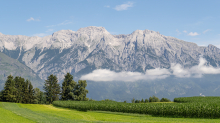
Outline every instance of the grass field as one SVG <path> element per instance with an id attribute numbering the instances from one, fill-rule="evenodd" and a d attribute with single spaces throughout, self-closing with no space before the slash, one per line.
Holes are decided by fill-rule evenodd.
<path id="1" fill-rule="evenodd" d="M 219 119 L 220 117 L 220 97 L 185 97 L 183 98 L 176 98 L 174 99 L 175 103 L 127 103 L 112 101 L 59 101 L 54 101 L 53 104 L 54 105 L 59 107 L 75 109 L 82 111 L 107 111 L 116 112 L 131 113 L 146 114 L 156 116 L 173 117 L 178 118 L 182 117 L 187 118 L 202 118 L 215 119 Z"/>
<path id="2" fill-rule="evenodd" d="M 3 123 L 30 123 L 34 122 L 47 123 L 55 123 L 84 122 L 138 122 L 159 123 L 211 123 L 216 123 L 220 122 L 220 119 L 206 119 L 186 118 L 176 118 L 158 117 L 154 117 L 150 115 L 135 114 L 125 113 L 110 112 L 100 111 L 88 111 L 86 112 L 69 109 L 55 107 L 51 105 L 26 104 L 0 102 L 0 122 Z"/>

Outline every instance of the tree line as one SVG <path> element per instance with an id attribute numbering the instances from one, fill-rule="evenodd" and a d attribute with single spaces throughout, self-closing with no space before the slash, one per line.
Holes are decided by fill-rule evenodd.
<path id="1" fill-rule="evenodd" d="M 65 77 L 61 88 L 58 83 L 58 79 L 57 79 L 56 75 L 51 74 L 51 75 L 47 77 L 47 81 L 46 79 L 43 87 L 44 91 L 43 93 L 39 88 L 33 88 L 32 84 L 31 83 L 27 78 L 26 80 L 23 78 L 18 76 L 14 77 L 11 75 L 8 76 L 3 90 L 0 93 L 0 99 L 1 101 L 10 102 L 20 103 L 41 104 L 51 104 L 53 101 L 58 100 L 68 100 L 81 101 L 85 101 L 89 100 L 86 96 L 88 92 L 86 88 L 87 84 L 86 80 L 79 80 L 78 83 L 73 80 L 73 76 L 69 73 L 68 73 L 63 77 Z"/>
<path id="2" fill-rule="evenodd" d="M 134 98 L 130 101 L 133 103 L 142 103 L 155 102 L 172 102 L 170 100 L 166 98 L 162 98 L 160 99 L 157 97 L 153 95 L 152 98 L 150 95 L 149 100 L 147 99 L 144 100 L 142 97 L 142 100 L 135 100 Z M 125 103 L 127 102 L 125 101 L 124 101 Z"/>

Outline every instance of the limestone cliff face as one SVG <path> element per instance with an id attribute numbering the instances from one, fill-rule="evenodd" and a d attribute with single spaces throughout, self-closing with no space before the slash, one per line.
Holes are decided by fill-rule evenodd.
<path id="1" fill-rule="evenodd" d="M 70 72 L 78 76 L 88 73 L 96 69 L 109 69 L 115 71 L 133 71 L 144 72 L 148 69 L 159 68 L 169 68 L 172 63 L 178 63 L 186 67 L 190 67 L 198 64 L 200 55 L 203 55 L 211 66 L 218 67 L 220 64 L 220 49 L 212 45 L 205 47 L 201 47 L 194 43 L 183 41 L 172 37 L 161 35 L 160 33 L 148 30 L 137 30 L 128 35 L 111 35 L 104 27 L 95 27 L 91 26 L 91 27 L 82 28 L 77 31 L 63 30 L 56 32 L 49 36 L 43 37 L 30 37 L 18 35 L 14 36 L 0 33 L 0 51 L 13 58 L 17 59 L 29 67 L 41 77 L 41 79 L 46 79 L 47 75 L 53 74 L 57 75 L 60 80 L 62 80 L 65 73 Z"/>

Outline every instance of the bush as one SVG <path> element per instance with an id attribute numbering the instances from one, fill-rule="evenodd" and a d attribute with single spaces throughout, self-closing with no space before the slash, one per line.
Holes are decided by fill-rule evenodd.
<path id="1" fill-rule="evenodd" d="M 149 102 L 160 102 L 159 98 L 155 96 L 149 98 Z"/>
<path id="2" fill-rule="evenodd" d="M 172 102 L 170 100 L 166 98 L 163 98 L 159 101 L 162 102 Z"/>
<path id="3" fill-rule="evenodd" d="M 91 98 L 91 99 L 88 100 L 90 101 L 95 101 L 95 100 Z"/>
<path id="4" fill-rule="evenodd" d="M 147 99 L 146 98 L 144 102 L 147 103 L 150 101 Z"/>
<path id="5" fill-rule="evenodd" d="M 135 100 L 135 103 L 140 103 L 140 100 Z"/>

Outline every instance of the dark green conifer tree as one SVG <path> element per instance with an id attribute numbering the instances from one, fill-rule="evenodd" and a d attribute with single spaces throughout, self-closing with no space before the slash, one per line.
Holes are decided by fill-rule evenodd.
<path id="1" fill-rule="evenodd" d="M 39 104 L 46 104 L 46 96 L 41 90 L 40 92 L 40 100 Z"/>
<path id="2" fill-rule="evenodd" d="M 40 102 L 40 92 L 41 92 L 39 88 L 34 88 L 34 104 L 39 104 Z"/>
<path id="3" fill-rule="evenodd" d="M 15 96 L 16 92 L 15 83 L 12 75 L 9 75 L 7 78 L 4 88 L 3 93 L 3 101 L 10 102 L 16 102 L 16 94 Z"/>
<path id="4" fill-rule="evenodd" d="M 23 96 L 24 98 L 23 93 L 24 95 L 23 91 L 25 82 L 25 79 L 21 77 L 17 76 L 14 78 L 15 83 L 16 93 L 16 102 L 18 103 L 22 103 L 23 101 Z"/>
<path id="5" fill-rule="evenodd" d="M 3 101 L 3 90 L 1 90 L 0 93 L 0 101 Z"/>
<path id="6" fill-rule="evenodd" d="M 144 101 L 142 97 L 141 103 L 144 103 Z"/>
<path id="7" fill-rule="evenodd" d="M 73 76 L 69 73 L 68 72 L 65 76 L 64 80 L 62 84 L 61 101 L 62 100 L 74 100 L 74 89 L 76 85 L 76 83 L 73 79 Z"/>
<path id="8" fill-rule="evenodd" d="M 60 87 L 58 83 L 57 77 L 55 75 L 51 74 L 52 75 L 48 76 L 47 80 L 45 80 L 44 88 L 47 101 L 51 104 L 53 101 L 58 100 L 59 97 L 58 96 L 60 93 Z"/>
<path id="9" fill-rule="evenodd" d="M 26 80 L 23 87 L 23 103 L 29 103 L 29 80 Z"/>
<path id="10" fill-rule="evenodd" d="M 34 93 L 34 89 L 31 83 L 32 82 L 29 82 L 28 87 L 28 103 L 32 104 L 33 102 L 34 104 L 34 98 L 35 100 Z"/>

